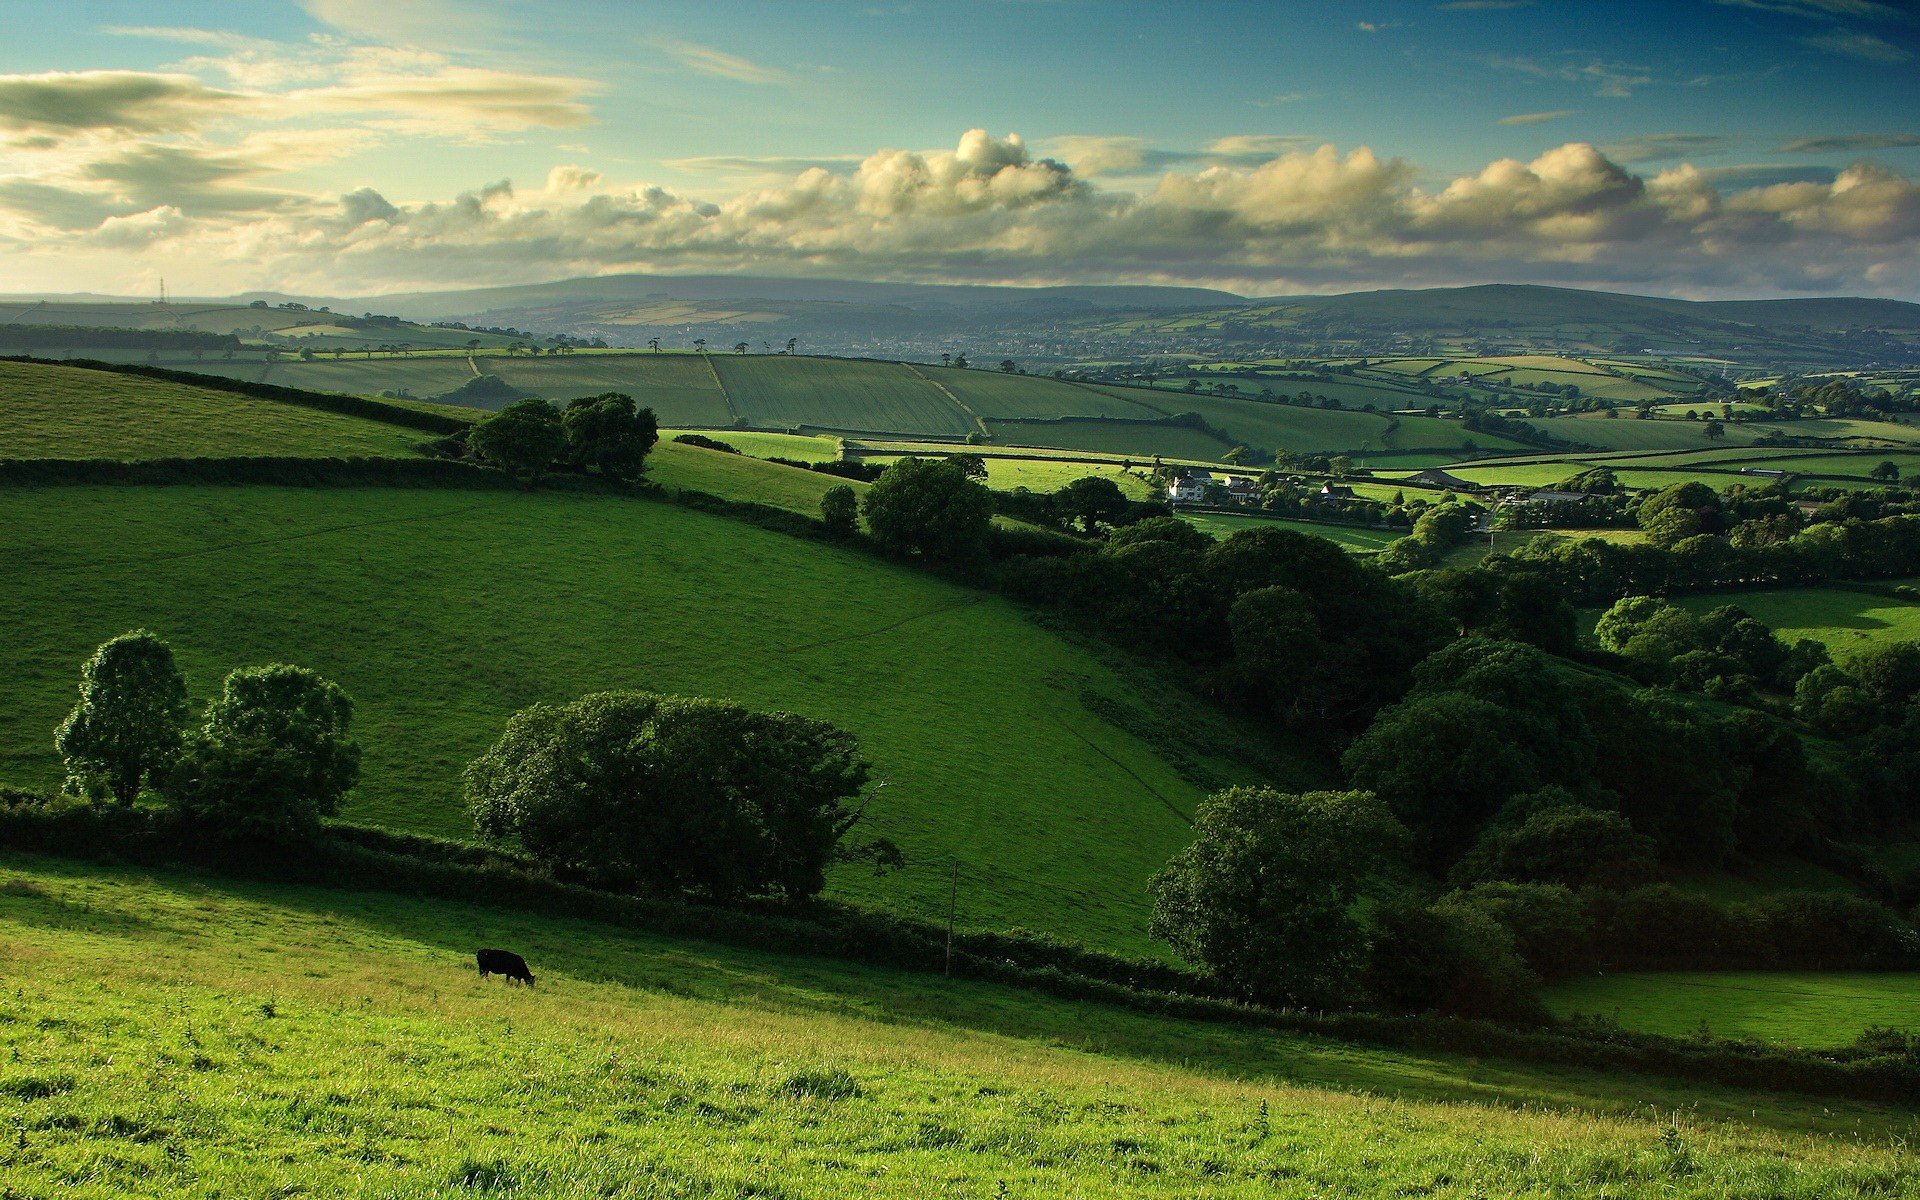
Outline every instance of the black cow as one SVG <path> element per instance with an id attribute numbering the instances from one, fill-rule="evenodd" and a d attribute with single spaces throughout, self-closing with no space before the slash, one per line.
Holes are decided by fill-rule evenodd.
<path id="1" fill-rule="evenodd" d="M 517 980 L 529 986 L 534 985 L 535 979 L 521 955 L 510 951 L 498 949 L 480 949 L 475 953 L 480 976 L 484 979 L 494 974 L 502 975 L 510 982 Z"/>

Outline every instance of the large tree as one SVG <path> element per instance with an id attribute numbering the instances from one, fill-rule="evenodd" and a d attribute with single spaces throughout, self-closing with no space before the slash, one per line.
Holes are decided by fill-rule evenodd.
<path id="1" fill-rule="evenodd" d="M 187 708 L 186 685 L 167 643 L 147 630 L 135 630 L 104 642 L 83 666 L 78 704 L 56 730 L 55 743 L 75 781 L 100 780 L 121 804 L 131 804 L 139 795 L 143 782 L 168 762 L 180 747 Z"/>
<path id="2" fill-rule="evenodd" d="M 624 480 L 636 479 L 644 469 L 644 460 L 658 441 L 659 424 L 652 408 L 637 408 L 631 396 L 612 392 L 570 401 L 561 417 L 567 457 L 572 466 L 582 470 L 593 469 L 608 477 Z"/>
<path id="3" fill-rule="evenodd" d="M 286 837 L 308 831 L 323 817 L 333 815 L 360 775 L 360 747 L 348 736 L 354 704 L 342 688 L 311 670 L 285 664 L 237 669 L 226 678 L 220 695 L 210 704 L 203 727 L 193 733 L 161 787 L 173 809 L 203 824 L 225 832 Z"/>
<path id="4" fill-rule="evenodd" d="M 1093 534 L 1099 525 L 1116 526 L 1127 516 L 1130 506 L 1123 491 L 1113 479 L 1102 476 L 1087 476 L 1071 482 L 1057 492 L 1054 498 L 1055 510 L 1067 521 L 1078 521 L 1086 534 Z"/>
<path id="5" fill-rule="evenodd" d="M 1216 794 L 1201 805 L 1195 819 L 1195 840 L 1152 880 L 1155 908 L 1151 929 L 1181 954 L 1250 999 L 1297 1004 L 1334 1003 L 1346 998 L 1365 958 L 1365 935 L 1352 910 L 1366 878 L 1389 863 L 1404 841 L 1404 832 L 1378 800 L 1364 791 L 1285 794 L 1264 787 L 1236 787 Z"/>
<path id="6" fill-rule="evenodd" d="M 987 488 L 967 476 L 965 467 L 951 460 L 937 461 L 908 457 L 890 465 L 868 491 L 861 504 L 869 530 L 880 544 L 900 554 L 914 554 L 933 561 L 965 561 L 983 555 L 991 527 L 992 501 Z"/>
<path id="7" fill-rule="evenodd" d="M 543 398 L 529 397 L 514 402 L 474 426 L 468 434 L 468 445 L 488 463 L 519 474 L 537 475 L 548 469 L 566 446 L 567 436 L 559 412 Z"/>
<path id="8" fill-rule="evenodd" d="M 863 789 L 870 771 L 853 736 L 827 723 L 783 712 L 761 713 L 722 700 L 605 691 L 562 706 L 537 705 L 511 717 L 502 739 L 466 770 L 466 796 L 479 833 L 490 839 L 515 839 L 528 854 L 551 867 L 607 886 L 730 899 L 757 893 L 804 899 L 822 890 L 826 865 L 856 816 L 844 803 Z"/>

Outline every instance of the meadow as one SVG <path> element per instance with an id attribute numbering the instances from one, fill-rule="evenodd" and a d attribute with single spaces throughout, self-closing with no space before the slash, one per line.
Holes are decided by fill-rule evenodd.
<path id="1" fill-rule="evenodd" d="M 1407 1053 L 1150 1017 L 978 983 L 667 940 L 626 930 L 455 904 L 90 866 L 0 855 L 0 942 L 10 969 L 0 1004 L 0 1118 L 10 1133 L 0 1156 L 13 1195 L 74 1197 L 286 1195 L 652 1197 L 784 1200 L 853 1196 L 1299 1198 L 1333 1196 L 1775 1197 L 1779 1200 L 1905 1195 L 1920 1188 L 1920 1167 L 1905 1150 L 1912 1115 L 1880 1108 Z M 532 990 L 476 978 L 471 950 L 482 943 L 521 949 L 540 979 Z"/>
<path id="2" fill-rule="evenodd" d="M 1556 1016 L 1582 1015 L 1606 1017 L 1634 1030 L 1684 1037 L 1704 1029 L 1720 1037 L 1749 1037 L 1815 1049 L 1846 1046 L 1870 1025 L 1920 1031 L 1920 976 L 1911 973 L 1718 972 L 1619 973 L 1579 978 L 1549 988 L 1543 997 Z"/>
<path id="3" fill-rule="evenodd" d="M 186 385 L 65 366 L 0 361 L 0 459 L 69 458 L 150 459 L 164 457 L 233 456 L 395 457 L 411 455 L 431 435 L 366 419 Z"/>
<path id="4" fill-rule="evenodd" d="M 1806 637 L 1825 643 L 1838 655 L 1872 642 L 1920 640 L 1920 603 L 1867 590 L 1835 587 L 1761 589 L 1687 595 L 1675 599 L 1680 606 L 1702 613 L 1724 604 L 1738 605 L 1790 642 Z"/>
<path id="5" fill-rule="evenodd" d="M 943 582 L 915 569 L 653 501 L 573 494 L 418 490 L 75 486 L 0 492 L 0 558 L 10 564 L 0 617 L 0 780 L 49 787 L 60 778 L 50 731 L 72 703 L 79 665 L 104 638 L 143 625 L 169 639 L 202 699 L 236 666 L 287 660 L 324 672 L 354 696 L 365 770 L 347 815 L 391 827 L 466 835 L 458 773 L 521 707 L 613 687 L 711 695 L 831 720 L 857 733 L 884 787 L 866 827 L 902 844 L 909 869 L 881 879 L 849 867 L 835 876 L 835 891 L 944 917 L 951 862 L 961 860 L 961 922 L 982 928 L 1037 927 L 1129 952 L 1148 952 L 1145 881 L 1188 838 L 1186 822 L 1204 789 L 1180 774 L 1142 735 L 1176 746 L 1220 779 L 1240 779 L 1254 762 L 1278 782 L 1317 783 L 1320 769 L 1303 754 L 1277 759 L 1214 711 L 1156 688 L 1150 707 L 1124 661 L 1040 628 L 1009 602 Z M 658 471 L 756 469 L 812 485 L 830 478 L 686 446 L 663 451 Z M 1129 715 L 1129 733 L 1081 702 Z"/>
<path id="6" fill-rule="evenodd" d="M 1219 538 L 1224 538 L 1242 530 L 1272 527 L 1284 528 L 1326 538 L 1350 550 L 1368 552 L 1380 550 L 1403 535 L 1401 531 L 1269 517 L 1221 513 L 1185 512 L 1183 518 L 1198 528 Z"/>
<path id="7" fill-rule="evenodd" d="M 980 431 L 978 425 L 949 395 L 904 364 L 872 361 L 790 357 L 715 355 L 709 358 L 735 408 L 750 425 L 778 429 L 796 429 L 807 426 L 836 430 L 911 433 L 960 437 Z"/>
<path id="8" fill-rule="evenodd" d="M 647 479 L 670 489 L 702 492 L 732 500 L 764 504 L 809 517 L 819 517 L 824 494 L 842 483 L 864 493 L 867 483 L 769 462 L 746 453 L 734 454 L 663 440 L 648 459 Z"/>

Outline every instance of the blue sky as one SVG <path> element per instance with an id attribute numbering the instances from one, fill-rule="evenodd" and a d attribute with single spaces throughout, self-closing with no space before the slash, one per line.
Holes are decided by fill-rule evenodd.
<path id="1" fill-rule="evenodd" d="M 128 289 L 163 271 L 203 291 L 272 286 L 377 291 L 626 270 L 715 270 L 1010 281 L 1179 280 L 1271 291 L 1525 279 L 1687 294 L 1920 293 L 1920 5 L 1890 0 L 1676 0 L 1670 3 L 1365 2 L 1275 5 L 1131 2 L 494 4 L 386 0 L 12 4 L 0 50 L 0 242 L 22 287 Z"/>

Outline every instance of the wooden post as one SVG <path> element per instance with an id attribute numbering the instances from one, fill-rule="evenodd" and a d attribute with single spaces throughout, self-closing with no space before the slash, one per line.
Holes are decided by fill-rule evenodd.
<path id="1" fill-rule="evenodd" d="M 944 974 L 950 977 L 952 972 L 953 947 L 957 909 L 957 889 L 960 863 L 956 855 L 953 862 L 950 891 L 949 919 L 947 932 Z"/>

